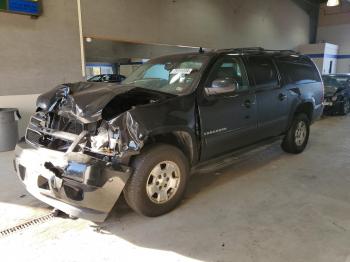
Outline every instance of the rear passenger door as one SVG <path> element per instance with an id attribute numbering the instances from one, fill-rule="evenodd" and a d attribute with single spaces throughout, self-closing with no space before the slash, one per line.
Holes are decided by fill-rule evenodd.
<path id="1" fill-rule="evenodd" d="M 254 83 L 254 88 L 257 102 L 258 122 L 258 129 L 259 131 L 257 135 L 261 139 L 278 135 L 285 131 L 288 119 L 288 92 L 281 87 L 279 75 L 274 61 L 270 56 L 262 55 L 253 55 L 247 57 L 250 76 Z"/>

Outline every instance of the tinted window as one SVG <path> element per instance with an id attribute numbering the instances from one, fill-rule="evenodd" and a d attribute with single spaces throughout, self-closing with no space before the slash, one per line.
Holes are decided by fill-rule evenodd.
<path id="1" fill-rule="evenodd" d="M 233 80 L 238 83 L 238 87 L 237 91 L 242 91 L 247 90 L 249 86 L 248 81 L 245 70 L 243 64 L 240 59 L 235 57 L 226 56 L 219 59 L 214 65 L 209 75 L 206 85 L 206 87 L 211 87 L 214 80 L 225 79 Z"/>
<path id="2" fill-rule="evenodd" d="M 277 71 L 271 59 L 267 57 L 259 56 L 253 56 L 249 57 L 249 65 L 250 69 L 255 81 L 256 86 L 277 86 L 278 84 L 278 78 Z"/>
<path id="3" fill-rule="evenodd" d="M 302 57 L 285 57 L 278 59 L 277 63 L 285 84 L 296 83 L 294 84 L 299 84 L 311 82 L 320 82 L 321 80 L 318 72 L 316 68 L 313 63 Z"/>

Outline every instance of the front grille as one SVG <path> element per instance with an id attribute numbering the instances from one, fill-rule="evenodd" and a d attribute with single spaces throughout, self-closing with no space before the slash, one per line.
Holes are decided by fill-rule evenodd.
<path id="1" fill-rule="evenodd" d="M 45 114 L 43 112 L 39 112 L 31 117 L 29 125 L 25 137 L 27 142 L 36 145 L 46 147 L 46 148 L 58 151 L 65 152 L 77 137 L 84 131 L 86 131 L 91 134 L 96 134 L 98 126 L 98 122 L 94 123 L 84 124 L 76 120 L 64 117 L 52 112 Z"/>
<path id="2" fill-rule="evenodd" d="M 30 142 L 35 144 L 39 144 L 41 136 L 41 134 L 33 130 L 29 129 L 27 129 L 26 136 L 26 140 Z"/>

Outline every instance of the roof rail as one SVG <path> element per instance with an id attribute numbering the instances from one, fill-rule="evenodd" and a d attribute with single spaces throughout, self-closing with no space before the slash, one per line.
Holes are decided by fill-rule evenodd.
<path id="1" fill-rule="evenodd" d="M 242 53 L 249 52 L 263 52 L 264 50 L 264 48 L 260 47 L 246 47 L 244 48 L 239 48 L 227 49 L 230 51 L 238 52 Z"/>
<path id="2" fill-rule="evenodd" d="M 268 52 L 275 53 L 281 53 L 296 54 L 300 54 L 296 51 L 292 50 L 279 50 L 265 49 L 261 47 L 249 47 L 245 48 L 241 48 L 225 49 L 221 51 L 227 52 L 231 52 L 246 53 L 270 53 Z"/>
<path id="3" fill-rule="evenodd" d="M 294 50 L 271 50 L 267 49 L 263 51 L 267 52 L 284 53 L 299 54 L 300 54 L 300 53 Z"/>

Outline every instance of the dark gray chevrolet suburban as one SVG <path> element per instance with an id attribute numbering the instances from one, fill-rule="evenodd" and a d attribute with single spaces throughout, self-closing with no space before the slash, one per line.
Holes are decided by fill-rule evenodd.
<path id="1" fill-rule="evenodd" d="M 141 66 L 121 84 L 84 82 L 61 85 L 38 97 L 36 113 L 32 116 L 24 138 L 16 146 L 15 168 L 19 177 L 31 194 L 50 205 L 71 215 L 103 222 L 122 192 L 127 202 L 134 211 L 147 216 L 158 216 L 170 211 L 181 201 L 192 169 L 208 161 L 274 138 L 282 138 L 282 150 L 294 154 L 301 153 L 307 145 L 311 124 L 322 115 L 323 107 L 323 84 L 318 70 L 309 58 L 290 51 L 265 50 L 261 48 L 247 48 L 221 50 L 169 56 L 154 59 Z"/>

